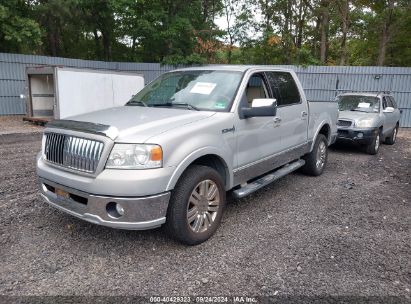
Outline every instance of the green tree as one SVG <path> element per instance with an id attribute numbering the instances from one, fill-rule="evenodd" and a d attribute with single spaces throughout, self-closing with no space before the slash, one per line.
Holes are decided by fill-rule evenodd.
<path id="1" fill-rule="evenodd" d="M 32 10 L 30 5 L 26 1 L 12 0 L 3 0 L 0 4 L 0 52 L 34 53 L 36 53 L 41 44 L 41 31 L 40 26 L 32 17 Z"/>
<path id="2" fill-rule="evenodd" d="M 3 0 L 0 5 L 0 51 L 100 60 L 159 62 L 170 64 L 221 63 L 266 64 L 285 64 L 372 65 L 411 66 L 411 36 L 409 32 L 411 25 L 411 1 L 407 0 L 196 0 L 189 1 L 175 0 Z M 219 29 L 215 23 L 216 16 L 225 16 L 227 28 Z"/>

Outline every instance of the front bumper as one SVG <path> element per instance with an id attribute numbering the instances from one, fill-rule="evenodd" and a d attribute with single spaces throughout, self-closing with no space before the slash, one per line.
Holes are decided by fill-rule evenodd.
<path id="1" fill-rule="evenodd" d="M 378 134 L 379 130 L 378 128 L 369 128 L 365 129 L 357 128 L 338 128 L 337 142 L 338 141 L 348 141 L 357 143 L 362 144 L 368 144 L 372 143 L 376 135 Z"/>
<path id="2" fill-rule="evenodd" d="M 43 178 L 39 178 L 41 194 L 47 203 L 67 213 L 86 221 L 100 225 L 116 228 L 134 230 L 143 230 L 158 227 L 165 223 L 168 204 L 171 192 L 167 192 L 151 196 L 137 197 L 117 197 L 94 195 L 58 184 Z M 121 204 L 124 210 L 123 216 L 113 216 L 109 209 L 110 204 L 114 203 Z M 64 196 L 56 194 L 64 193 Z"/>

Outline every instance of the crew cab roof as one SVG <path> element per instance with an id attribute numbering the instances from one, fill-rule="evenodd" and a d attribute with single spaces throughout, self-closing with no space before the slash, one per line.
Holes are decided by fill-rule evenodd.
<path id="1" fill-rule="evenodd" d="M 383 92 L 377 92 L 379 93 L 371 92 L 345 92 L 347 93 L 342 93 L 337 96 L 368 96 L 372 97 L 387 96 L 392 96 L 391 94 Z"/>
<path id="2" fill-rule="evenodd" d="M 245 72 L 252 69 L 263 69 L 290 72 L 294 70 L 287 68 L 282 68 L 277 66 L 259 65 L 203 65 L 205 66 L 194 67 L 184 68 L 173 70 L 176 71 L 181 71 L 202 70 L 206 70 L 227 71 L 232 71 Z"/>

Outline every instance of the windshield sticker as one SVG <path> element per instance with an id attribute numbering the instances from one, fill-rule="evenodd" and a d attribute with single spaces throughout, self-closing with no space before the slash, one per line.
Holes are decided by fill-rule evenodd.
<path id="1" fill-rule="evenodd" d="M 190 91 L 190 93 L 194 93 L 206 95 L 210 95 L 216 86 L 216 83 L 201 82 L 197 82 Z"/>
<path id="2" fill-rule="evenodd" d="M 369 103 L 361 102 L 358 104 L 358 108 L 369 108 L 371 104 Z"/>
<path id="3" fill-rule="evenodd" d="M 224 102 L 217 102 L 214 106 L 214 108 L 219 109 L 224 109 L 226 107 L 226 103 Z"/>

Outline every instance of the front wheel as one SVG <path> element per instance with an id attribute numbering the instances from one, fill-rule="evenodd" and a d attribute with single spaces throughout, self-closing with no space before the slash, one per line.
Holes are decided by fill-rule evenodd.
<path id="1" fill-rule="evenodd" d="M 380 145 L 380 135 L 378 132 L 377 134 L 374 138 L 372 142 L 366 146 L 366 152 L 371 155 L 376 155 L 378 152 Z"/>
<path id="2" fill-rule="evenodd" d="M 398 132 L 398 123 L 395 128 L 394 128 L 392 133 L 385 141 L 385 143 L 389 145 L 393 145 L 395 143 Z"/>
<path id="3" fill-rule="evenodd" d="M 327 138 L 323 134 L 319 134 L 316 139 L 313 149 L 310 153 L 303 157 L 305 164 L 302 168 L 302 172 L 306 174 L 314 176 L 318 176 L 322 174 L 326 165 L 328 156 L 328 145 Z"/>
<path id="4" fill-rule="evenodd" d="M 205 166 L 194 165 L 189 167 L 180 179 L 172 193 L 167 213 L 166 228 L 173 238 L 187 245 L 194 245 L 202 243 L 211 237 L 215 232 L 220 224 L 222 215 L 226 200 L 226 195 L 223 182 L 219 173 L 212 168 Z"/>

